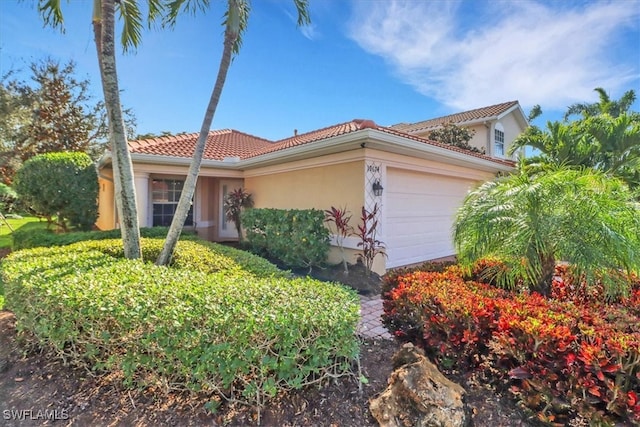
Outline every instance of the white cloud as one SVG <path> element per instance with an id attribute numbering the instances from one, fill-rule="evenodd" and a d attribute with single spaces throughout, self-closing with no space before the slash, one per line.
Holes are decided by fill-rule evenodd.
<path id="1" fill-rule="evenodd" d="M 369 2 L 365 1 L 355 3 L 350 23 L 350 36 L 366 51 L 382 57 L 391 64 L 398 76 L 422 93 L 456 109 L 467 109 L 518 98 L 527 107 L 537 103 L 548 109 L 563 109 L 572 102 L 594 99 L 593 88 L 601 86 L 613 95 L 621 93 L 640 78 L 640 45 L 636 40 L 620 46 L 621 34 L 630 28 L 637 34 L 640 30 L 640 0 L 592 2 L 573 7 L 564 2 L 541 3 L 532 1 L 476 2 L 428 1 L 391 1 Z M 614 55 L 620 56 L 620 48 L 627 49 L 625 62 L 615 62 Z"/>

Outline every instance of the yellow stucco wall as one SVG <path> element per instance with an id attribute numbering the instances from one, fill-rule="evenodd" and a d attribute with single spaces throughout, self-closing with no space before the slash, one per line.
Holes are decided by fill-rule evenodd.
<path id="1" fill-rule="evenodd" d="M 112 171 L 109 169 L 104 169 L 100 171 L 99 182 L 98 207 L 98 218 L 95 225 L 101 230 L 109 230 L 115 228 L 115 210 L 114 187 L 112 179 Z"/>
<path id="2" fill-rule="evenodd" d="M 306 168 L 264 175 L 256 175 L 245 178 L 245 189 L 252 194 L 256 208 L 305 209 L 313 208 L 323 210 L 328 209 L 332 206 L 339 207 L 346 207 L 353 212 L 359 209 L 364 203 L 364 161 L 353 161 L 349 162 L 331 165 L 313 166 Z"/>

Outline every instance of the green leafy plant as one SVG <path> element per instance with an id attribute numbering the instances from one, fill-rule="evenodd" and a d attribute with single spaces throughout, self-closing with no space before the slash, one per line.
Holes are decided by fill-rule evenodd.
<path id="1" fill-rule="evenodd" d="M 322 265 L 326 260 L 329 249 L 329 231 L 324 225 L 324 212 L 315 209 L 303 210 L 254 209 L 242 211 L 242 222 L 250 248 L 255 252 L 277 260 L 288 268 L 298 268 L 305 267 L 310 269 L 315 266 Z"/>
<path id="2" fill-rule="evenodd" d="M 113 239 L 80 242 L 68 246 L 22 250 L 9 255 L 0 266 L 8 308 L 16 314 L 17 328 L 27 342 L 71 363 L 99 371 L 114 372 L 122 376 L 125 387 L 167 384 L 194 392 L 202 391 L 261 407 L 277 394 L 351 373 L 359 348 L 355 332 L 359 317 L 359 301 L 356 292 L 339 285 L 303 278 L 294 279 L 265 260 L 239 250 L 201 241 L 179 241 L 171 268 L 124 259 L 121 241 Z M 162 239 L 141 239 L 144 258 L 151 259 L 162 250 Z"/>
<path id="3" fill-rule="evenodd" d="M 344 249 L 344 240 L 353 233 L 353 227 L 349 224 L 352 217 L 351 213 L 345 208 L 336 208 L 332 206 L 329 210 L 325 210 L 325 222 L 333 223 L 336 231 L 335 235 L 336 237 L 336 243 L 340 250 L 342 258 L 342 261 L 345 273 L 348 273 L 348 265 Z"/>
<path id="4" fill-rule="evenodd" d="M 544 295 L 550 295 L 550 284 L 558 261 L 568 262 L 580 274 L 586 275 L 589 283 L 600 277 L 609 297 L 628 293 L 628 283 L 617 280 L 618 276 L 603 273 L 620 269 L 627 274 L 640 271 L 640 208 L 629 189 L 619 180 L 600 172 L 588 169 L 579 170 L 562 167 L 531 175 L 523 173 L 498 178 L 482 185 L 468 194 L 458 212 L 454 227 L 454 237 L 459 259 L 468 267 L 481 258 L 494 257 L 502 263 L 504 268 L 496 269 L 496 284 L 513 289 L 521 283 Z"/>
<path id="5" fill-rule="evenodd" d="M 359 239 L 357 246 L 361 248 L 361 252 L 358 256 L 359 260 L 364 264 L 368 272 L 371 273 L 374 261 L 377 255 L 381 255 L 386 256 L 384 242 L 377 240 L 378 225 L 379 205 L 376 203 L 370 212 L 363 206 L 361 209 L 360 223 L 357 225 L 355 234 Z"/>
<path id="6" fill-rule="evenodd" d="M 99 188 L 96 168 L 88 154 L 77 152 L 59 152 L 57 153 L 48 153 L 35 156 L 25 162 L 16 174 L 15 189 L 24 203 L 36 212 L 51 221 L 53 217 L 57 217 L 57 224 L 60 228 L 67 229 L 66 220 L 73 226 L 83 229 L 90 229 L 94 224 L 97 218 L 97 200 Z"/>
<path id="7" fill-rule="evenodd" d="M 469 142 L 473 137 L 476 131 L 458 126 L 453 123 L 446 123 L 444 126 L 438 129 L 431 131 L 428 136 L 431 139 L 441 143 L 474 152 L 484 154 L 484 149 L 482 150 L 470 145 Z"/>
<path id="8" fill-rule="evenodd" d="M 224 203 L 224 210 L 227 220 L 234 222 L 238 235 L 239 240 L 242 240 L 242 234 L 241 213 L 243 209 L 252 208 L 254 204 L 251 194 L 247 192 L 242 188 L 237 188 L 229 193 L 225 198 Z"/>
<path id="9" fill-rule="evenodd" d="M 89 240 L 101 240 L 119 238 L 122 230 L 117 229 L 102 231 L 74 231 L 62 233 L 57 233 L 47 229 L 28 227 L 17 229 L 12 234 L 13 242 L 12 249 L 16 250 L 40 247 L 62 246 Z M 166 236 L 168 227 L 152 227 L 150 228 L 141 228 L 140 233 L 142 237 L 153 238 L 160 238 Z M 187 239 L 195 237 L 194 231 L 188 230 L 181 235 L 181 239 Z"/>

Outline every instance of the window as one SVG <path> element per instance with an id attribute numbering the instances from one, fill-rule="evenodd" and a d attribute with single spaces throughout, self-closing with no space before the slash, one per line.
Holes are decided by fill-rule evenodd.
<path id="1" fill-rule="evenodd" d="M 153 226 L 170 226 L 178 204 L 184 184 L 184 180 L 166 179 L 152 179 L 152 186 L 153 220 Z M 185 226 L 193 226 L 193 206 L 192 204 L 185 222 Z"/>
<path id="2" fill-rule="evenodd" d="M 505 135 L 502 126 L 498 123 L 494 131 L 494 156 L 503 157 L 505 154 Z"/>

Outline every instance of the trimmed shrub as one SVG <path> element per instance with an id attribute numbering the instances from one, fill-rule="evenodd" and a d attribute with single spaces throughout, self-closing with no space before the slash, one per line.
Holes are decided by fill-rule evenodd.
<path id="1" fill-rule="evenodd" d="M 478 368 L 491 373 L 489 380 L 499 387 L 506 387 L 543 422 L 567 424 L 576 415 L 600 423 L 640 422 L 640 280 L 632 279 L 632 294 L 613 305 L 579 293 L 572 299 L 566 291 L 575 288 L 574 278 L 562 266 L 557 269 L 553 286 L 559 299 L 545 298 L 536 293 L 511 293 L 489 285 L 465 280 L 460 267 L 451 267 L 441 272 L 416 272 L 390 278 L 384 302 L 384 323 L 401 339 L 412 341 L 425 348 L 442 368 L 468 370 Z"/>
<path id="2" fill-rule="evenodd" d="M 267 262 L 257 269 L 253 255 L 239 256 L 239 251 L 202 242 L 182 241 L 177 244 L 174 267 L 160 267 L 147 263 L 123 259 L 121 241 L 112 240 L 84 242 L 62 247 L 30 249 L 11 253 L 1 264 L 7 305 L 16 314 L 18 331 L 33 343 L 72 363 L 94 369 L 121 372 L 126 386 L 168 384 L 196 391 L 211 391 L 259 406 L 278 393 L 349 372 L 358 352 L 358 343 L 354 334 L 359 316 L 358 296 L 354 292 L 341 286 L 308 279 L 289 279 Z M 143 239 L 143 250 L 150 259 L 161 246 L 161 241 Z"/>
<path id="3" fill-rule="evenodd" d="M 92 240 L 100 240 L 121 238 L 121 230 L 117 229 L 102 231 L 81 231 L 58 233 L 51 230 L 33 229 L 28 229 L 24 230 L 18 229 L 12 234 L 13 240 L 13 250 L 19 250 L 40 247 L 63 246 L 83 241 Z M 166 237 L 168 231 L 168 227 L 140 228 L 141 237 L 154 238 L 162 238 Z M 189 230 L 184 230 L 180 237 L 186 239 L 195 237 L 193 231 Z"/>
<path id="4" fill-rule="evenodd" d="M 91 159 L 86 153 L 74 152 L 60 152 L 58 153 L 48 153 L 35 156 L 25 162 L 16 174 L 15 188 L 23 202 L 38 214 L 50 218 L 57 216 L 59 225 L 65 229 L 65 220 L 69 221 L 72 226 L 87 230 L 93 226 L 97 218 L 98 177 L 96 169 Z"/>
<path id="5" fill-rule="evenodd" d="M 242 212 L 242 223 L 249 246 L 254 253 L 262 254 L 277 260 L 289 268 L 311 267 L 321 265 L 326 261 L 330 245 L 329 240 L 329 231 L 324 225 L 324 212 L 319 210 L 248 209 Z"/>

